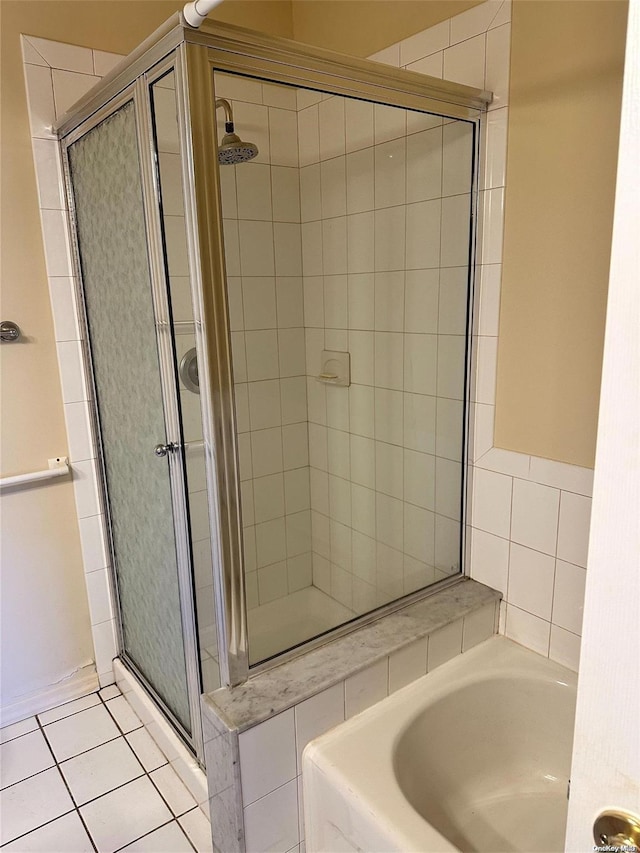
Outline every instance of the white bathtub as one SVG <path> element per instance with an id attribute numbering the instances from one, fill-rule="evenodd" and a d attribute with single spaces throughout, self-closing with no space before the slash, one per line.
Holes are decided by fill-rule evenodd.
<path id="1" fill-rule="evenodd" d="M 310 743 L 304 752 L 303 773 L 307 853 L 364 853 L 468 851 L 518 851 L 550 853 L 563 850 L 575 706 L 576 674 L 502 637 L 494 637 L 446 664 Z"/>

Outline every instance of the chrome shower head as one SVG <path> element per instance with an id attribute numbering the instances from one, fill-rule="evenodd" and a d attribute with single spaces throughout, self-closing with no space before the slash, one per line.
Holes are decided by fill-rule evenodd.
<path id="1" fill-rule="evenodd" d="M 220 98 L 215 100 L 215 108 L 223 108 L 225 112 L 225 134 L 218 149 L 218 161 L 220 165 L 230 165 L 245 162 L 254 158 L 259 153 L 258 148 L 254 143 L 242 141 L 238 135 L 234 132 L 234 126 L 232 108 L 230 103 L 225 98 Z"/>
<path id="2" fill-rule="evenodd" d="M 233 124 L 230 123 L 231 130 L 229 133 L 229 125 L 226 125 L 227 132 L 224 137 L 218 149 L 218 161 L 220 165 L 228 165 L 246 162 L 254 158 L 259 153 L 257 147 L 254 143 L 242 141 L 233 131 Z"/>

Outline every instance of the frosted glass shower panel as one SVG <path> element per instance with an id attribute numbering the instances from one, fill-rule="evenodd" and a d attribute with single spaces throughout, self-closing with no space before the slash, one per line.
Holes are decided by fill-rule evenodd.
<path id="1" fill-rule="evenodd" d="M 151 86 L 151 98 L 162 216 L 162 232 L 165 254 L 165 272 L 168 283 L 172 330 L 176 356 L 182 436 L 185 455 L 192 560 L 203 690 L 208 693 L 220 686 L 213 581 L 213 572 L 208 507 L 202 418 L 198 380 L 195 327 L 190 285 L 181 156 L 175 87 L 175 74 L 172 70 Z"/>
<path id="2" fill-rule="evenodd" d="M 215 90 L 232 104 L 238 135 L 257 143 L 261 153 L 252 161 L 220 168 L 241 481 L 250 656 L 253 663 L 461 571 L 461 525 L 473 171 L 475 140 L 473 123 L 216 72 Z M 324 351 L 350 354 L 350 383 L 346 388 L 322 377 Z M 219 140 L 224 115 L 217 113 Z"/>
<path id="3" fill-rule="evenodd" d="M 130 101 L 70 146 L 69 153 L 85 301 L 98 410 L 125 656 L 133 663 L 185 729 L 191 731 L 178 579 L 171 489 L 167 459 L 154 456 L 154 446 L 165 441 L 166 432 L 148 257 L 134 106 Z"/>

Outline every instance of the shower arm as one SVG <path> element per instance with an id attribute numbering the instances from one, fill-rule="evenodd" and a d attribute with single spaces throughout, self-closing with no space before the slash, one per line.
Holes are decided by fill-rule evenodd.
<path id="1" fill-rule="evenodd" d="M 194 0 L 194 2 L 190 2 L 185 5 L 183 11 L 183 16 L 187 24 L 193 28 L 199 28 L 202 23 L 213 9 L 223 1 L 221 0 Z"/>
<path id="2" fill-rule="evenodd" d="M 225 115 L 225 129 L 227 133 L 234 133 L 234 123 L 232 106 L 228 100 L 224 98 L 217 98 L 215 101 L 215 109 L 223 108 Z"/>

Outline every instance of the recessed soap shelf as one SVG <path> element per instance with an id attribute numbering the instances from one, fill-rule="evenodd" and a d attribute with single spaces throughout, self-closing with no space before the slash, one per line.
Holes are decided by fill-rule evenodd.
<path id="1" fill-rule="evenodd" d="M 337 386 L 346 387 L 350 385 L 350 352 L 328 351 L 324 350 L 321 354 L 321 370 L 316 380 L 323 383 Z"/>

